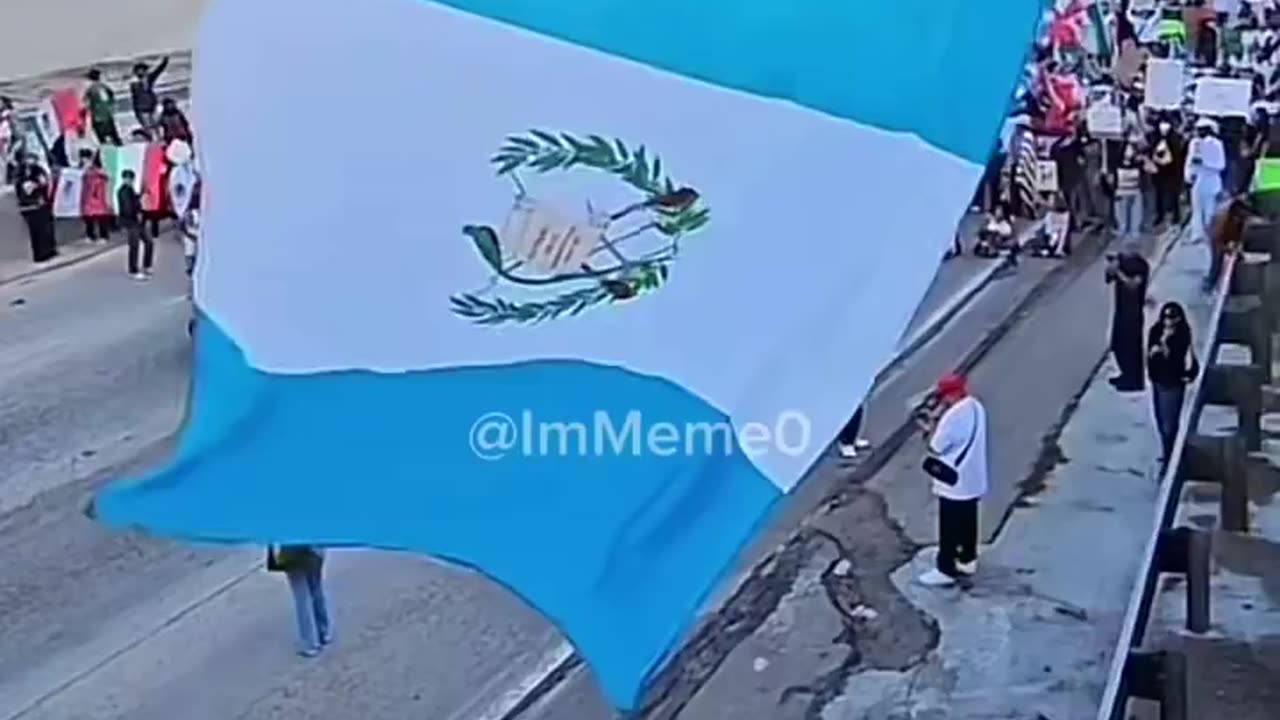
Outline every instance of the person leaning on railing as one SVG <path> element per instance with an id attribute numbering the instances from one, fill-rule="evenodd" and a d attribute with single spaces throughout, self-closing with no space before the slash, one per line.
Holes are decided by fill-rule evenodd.
<path id="1" fill-rule="evenodd" d="M 1253 211 L 1247 195 L 1241 194 L 1230 198 L 1218 208 L 1210 223 L 1211 265 L 1203 281 L 1203 291 L 1210 292 L 1217 286 L 1227 255 L 1237 253 L 1242 245 L 1244 228 Z"/>

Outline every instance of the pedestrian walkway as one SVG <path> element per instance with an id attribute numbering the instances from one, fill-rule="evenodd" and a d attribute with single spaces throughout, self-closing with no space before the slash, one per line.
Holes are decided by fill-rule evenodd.
<path id="1" fill-rule="evenodd" d="M 819 465 L 744 561 L 752 563 L 752 576 L 732 584 L 710 604 L 718 609 L 689 640 L 666 677 L 659 678 L 650 718 L 692 720 L 770 720 L 813 717 L 864 718 L 842 709 L 847 699 L 878 691 L 882 700 L 905 691 L 940 640 L 938 619 L 913 603 L 896 581 L 912 576 L 908 566 L 921 547 L 933 542 L 933 503 L 919 467 L 921 444 L 913 438 L 894 453 L 893 438 L 916 402 L 943 372 L 978 361 L 969 377 L 991 415 L 993 487 L 985 527 L 992 534 L 1044 454 L 1045 438 L 1055 439 L 1063 407 L 1072 403 L 1093 373 L 1105 349 L 1110 303 L 1102 278 L 1101 253 L 1095 238 L 1086 238 L 1069 260 L 1027 258 L 1016 273 L 998 279 L 911 361 L 883 379 L 867 404 L 867 436 L 893 455 L 885 462 L 873 451 L 861 465 L 836 459 Z M 586 669 L 579 669 L 520 718 L 524 720 L 602 720 L 611 717 Z M 1024 715 L 969 715 L 946 712 L 929 718 L 1028 717 Z M 1021 305 L 1029 296 L 1040 297 L 1030 310 Z M 983 575 L 999 571 L 984 566 Z"/>
<path id="2" fill-rule="evenodd" d="M 1151 648 L 1180 651 L 1187 656 L 1189 717 L 1240 720 L 1273 720 L 1280 717 L 1280 503 L 1275 502 L 1280 491 L 1280 415 L 1274 413 L 1263 416 L 1263 449 L 1253 454 L 1249 474 L 1249 533 L 1237 534 L 1220 530 L 1220 485 L 1187 479 L 1174 526 L 1192 526 L 1214 531 L 1211 588 L 1211 631 L 1199 636 L 1185 633 L 1185 590 L 1180 582 L 1166 582 L 1156 598 L 1147 637 Z M 1234 408 L 1205 404 L 1198 431 L 1209 436 L 1234 435 L 1238 424 Z M 1226 364 L 1246 364 L 1251 360 L 1249 349 L 1241 345 L 1223 344 L 1217 359 Z M 1279 375 L 1272 367 L 1270 383 Z"/>

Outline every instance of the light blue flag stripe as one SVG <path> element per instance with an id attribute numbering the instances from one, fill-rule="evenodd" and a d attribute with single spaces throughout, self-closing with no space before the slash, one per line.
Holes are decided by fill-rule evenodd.
<path id="1" fill-rule="evenodd" d="M 783 100 L 888 130 L 912 132 L 943 149 L 977 163 L 985 163 L 992 147 L 998 118 L 1022 71 L 1021 65 L 1010 60 L 1025 54 L 1041 16 L 1044 0 L 987 0 L 979 4 L 960 0 L 892 0 L 833 2 L 826 0 L 651 0 L 623 3 L 576 0 L 440 0 L 443 4 L 722 86 Z"/>
<path id="2" fill-rule="evenodd" d="M 194 403 L 175 462 L 158 474 L 113 486 L 98 498 L 101 520 L 177 537 L 222 542 L 352 544 L 427 552 L 472 566 L 516 592 L 558 624 L 589 663 L 616 707 L 634 707 L 649 676 L 687 629 L 706 597 L 780 497 L 781 489 L 736 444 L 720 454 L 541 453 L 494 463 L 478 458 L 465 439 L 476 419 L 495 412 L 549 419 L 587 419 L 601 411 L 619 421 L 632 411 L 675 424 L 730 425 L 726 412 L 669 379 L 584 361 L 542 361 L 379 374 L 369 371 L 270 373 L 250 366 L 258 346 L 241 346 L 211 318 L 227 318 L 213 304 L 198 324 Z M 577 0 L 458 0 L 448 3 L 478 25 L 483 17 L 632 60 L 722 87 L 778 98 L 883 129 L 907 130 L 968 161 L 984 162 L 1038 13 L 1040 0 L 1001 0 L 975 11 L 973 3 L 906 0 L 873 4 L 829 0 L 589 2 Z M 236 100 L 248 92 L 236 79 L 254 65 L 307 68 L 309 60 L 258 46 L 259 57 L 230 46 L 244 13 L 272 13 L 242 0 L 213 2 L 231 13 L 215 34 L 221 78 L 202 96 L 218 122 L 203 130 L 213 192 L 206 228 L 232 227 L 209 243 L 204 287 L 230 287 L 257 310 L 277 310 L 298 286 L 243 283 L 249 259 L 230 252 L 282 242 L 298 252 L 274 267 L 287 274 L 318 241 L 348 243 L 355 235 L 307 225 L 358 205 L 383 222 L 400 218 L 376 185 L 358 197 L 345 193 L 316 212 L 306 177 L 293 177 L 295 197 L 280 201 L 264 176 L 291 162 L 284 141 L 264 142 L 266 124 L 294 129 L 286 117 L 326 88 L 316 81 L 274 107 L 269 97 L 247 103 L 280 123 L 260 118 L 258 137 L 244 138 Z M 912 267 L 924 278 L 937 255 L 931 233 L 913 233 L 906 253 L 831 235 L 848 267 L 869 272 L 825 283 L 812 304 L 845 319 L 868 304 L 846 281 L 882 300 L 894 290 L 876 283 L 908 284 L 901 311 L 916 297 Z M 397 269 L 416 247 L 437 246 L 416 285 L 438 286 L 442 305 L 458 288 L 426 273 L 465 275 L 480 266 L 442 262 L 462 223 L 431 216 L 426 234 L 414 206 L 412 223 L 362 227 Z M 869 184 L 909 187 L 921 168 L 902 157 L 901 167 L 850 167 L 848 188 L 790 171 L 780 182 L 826 196 L 831 207 Z M 763 219 L 775 209 L 735 207 L 734 168 L 704 187 L 717 199 L 714 228 Z M 964 203 L 964 176 L 919 195 L 944 226 L 951 206 Z M 789 148 L 818 154 L 833 167 L 860 146 L 874 157 L 899 139 L 886 139 L 878 149 L 848 139 L 831 160 L 822 141 L 807 145 L 792 136 Z M 351 337 L 319 332 L 301 319 L 274 315 L 281 336 L 304 335 L 335 347 L 350 345 Z M 379 319 L 367 302 L 352 313 L 388 333 L 414 333 L 413 321 Z M 748 230 L 735 237 L 755 263 L 777 248 Z M 804 263 L 793 263 L 775 291 L 786 294 L 811 281 Z M 406 182 L 461 183 L 470 165 L 454 165 L 450 174 L 414 174 Z M 839 373 L 853 384 L 873 370 L 851 371 L 848 350 L 838 347 Z M 807 248 L 822 250 L 823 223 L 806 218 Z M 297 8 L 280 3 L 265 31 L 288 25 Z M 379 28 L 337 36 L 351 53 Z M 425 169 L 448 152 L 443 144 L 406 166 Z M 712 286 L 714 278 L 696 275 L 668 293 Z M 673 343 L 694 328 L 671 327 L 652 342 Z M 758 163 L 771 164 L 767 142 L 746 148 Z M 510 125 L 492 137 L 526 129 L 525 118 L 511 111 Z M 740 367 L 746 358 L 707 356 L 701 362 Z M 672 156 L 668 137 L 663 159 L 690 163 L 692 149 Z M 353 169 L 368 173 L 379 158 L 360 157 Z M 768 331 L 781 339 L 796 328 L 788 323 Z M 743 391 L 763 395 L 777 389 L 756 383 Z M 269 263 L 249 276 L 276 278 Z M 486 98 L 482 82 L 464 104 Z M 347 2 L 326 7 L 359 16 Z M 398 49 L 417 42 L 406 29 Z M 388 178 L 406 167 L 378 167 Z M 706 305 L 729 302 L 704 292 Z M 483 170 L 489 146 L 473 160 Z M 614 132 L 608 123 L 581 132 Z M 824 352 L 821 342 L 795 353 Z M 829 168 L 820 177 L 847 179 Z M 905 225 L 868 220 L 875 228 Z M 302 168 L 323 178 L 323 166 Z M 607 90 L 589 102 L 609 102 Z"/>

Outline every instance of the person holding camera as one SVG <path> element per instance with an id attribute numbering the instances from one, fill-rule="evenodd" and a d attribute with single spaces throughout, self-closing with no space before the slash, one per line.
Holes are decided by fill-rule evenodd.
<path id="1" fill-rule="evenodd" d="M 928 587 L 943 587 L 955 584 L 958 579 L 971 577 L 977 570 L 980 503 L 988 488 L 987 418 L 985 408 L 977 398 L 969 394 L 965 377 L 950 373 L 938 381 L 934 394 L 935 404 L 917 418 L 928 443 L 923 469 L 932 479 L 933 494 L 938 498 L 938 544 L 936 567 L 922 574 L 916 581 Z"/>
<path id="2" fill-rule="evenodd" d="M 1120 392 L 1142 392 L 1145 388 L 1145 377 L 1143 344 L 1145 304 L 1150 272 L 1149 265 L 1138 250 L 1136 244 L 1132 242 L 1118 254 L 1108 255 L 1105 274 L 1106 282 L 1114 288 L 1114 296 L 1110 346 L 1119 370 L 1118 375 L 1110 379 L 1110 383 Z"/>

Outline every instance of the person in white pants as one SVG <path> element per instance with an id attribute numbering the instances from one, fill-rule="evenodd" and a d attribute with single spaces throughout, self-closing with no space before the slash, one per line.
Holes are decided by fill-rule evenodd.
<path id="1" fill-rule="evenodd" d="M 1187 155 L 1185 170 L 1185 179 L 1191 186 L 1191 197 L 1192 213 L 1191 228 L 1193 242 L 1202 242 L 1208 239 L 1210 226 L 1218 203 L 1218 197 L 1222 190 L 1222 174 L 1226 164 L 1224 146 L 1216 135 L 1218 130 L 1217 123 L 1210 118 L 1202 118 L 1196 122 L 1196 138 L 1192 140 Z"/>

